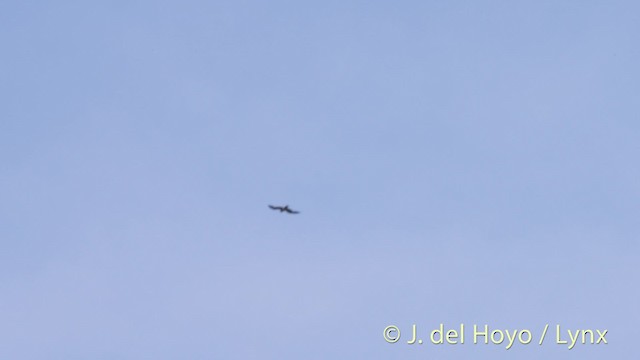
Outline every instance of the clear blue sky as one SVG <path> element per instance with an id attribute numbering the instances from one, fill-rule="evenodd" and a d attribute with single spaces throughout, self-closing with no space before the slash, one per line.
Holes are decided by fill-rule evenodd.
<path id="1" fill-rule="evenodd" d="M 626 358 L 638 352 L 639 323 L 640 137 L 640 5 L 633 1 L 424 1 L 378 2 L 208 1 L 32 2 L 3 1 L 0 11 L 0 359 L 583 359 Z M 529 329 L 534 337 L 532 344 L 512 347 L 468 343 L 458 346 L 405 344 L 413 323 L 421 330 L 487 323 L 491 329 Z M 546 323 L 569 329 L 608 329 L 608 345 L 575 346 L 555 345 L 552 332 L 541 347 L 537 338 Z M 394 324 L 404 330 L 397 344 L 384 342 L 383 327 Z M 293 217 L 268 210 L 267 204 L 287 204 L 303 213 Z"/>

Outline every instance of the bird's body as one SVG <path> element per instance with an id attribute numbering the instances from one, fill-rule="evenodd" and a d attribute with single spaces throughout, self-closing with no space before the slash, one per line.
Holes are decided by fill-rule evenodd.
<path id="1" fill-rule="evenodd" d="M 281 212 L 286 212 L 290 214 L 298 214 L 299 212 L 300 211 L 295 211 L 289 208 L 288 205 L 282 206 L 277 206 L 269 205 L 269 209 L 270 208 L 273 210 L 278 210 Z"/>

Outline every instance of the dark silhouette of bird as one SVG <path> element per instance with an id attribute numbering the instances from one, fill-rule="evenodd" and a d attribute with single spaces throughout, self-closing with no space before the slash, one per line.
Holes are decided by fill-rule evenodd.
<path id="1" fill-rule="evenodd" d="M 295 211 L 289 208 L 288 205 L 283 206 L 279 206 L 267 205 L 273 210 L 278 210 L 281 212 L 286 212 L 290 214 L 298 214 L 299 212 L 300 211 Z"/>

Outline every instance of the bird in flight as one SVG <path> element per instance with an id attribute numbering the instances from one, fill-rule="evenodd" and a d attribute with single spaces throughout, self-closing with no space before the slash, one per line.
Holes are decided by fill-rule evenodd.
<path id="1" fill-rule="evenodd" d="M 288 205 L 282 206 L 277 206 L 267 205 L 273 210 L 278 210 L 281 212 L 286 212 L 290 214 L 298 214 L 299 212 L 300 211 L 295 211 L 289 208 Z"/>

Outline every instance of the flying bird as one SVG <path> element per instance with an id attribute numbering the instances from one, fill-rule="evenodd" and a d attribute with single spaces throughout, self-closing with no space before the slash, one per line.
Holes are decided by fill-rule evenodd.
<path id="1" fill-rule="evenodd" d="M 300 211 L 295 211 L 289 208 L 288 205 L 282 206 L 277 206 L 267 205 L 273 210 L 278 210 L 281 212 L 286 212 L 290 214 L 298 214 L 299 212 Z"/>

